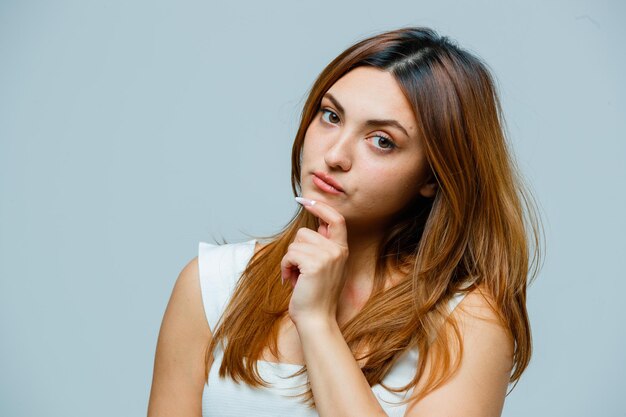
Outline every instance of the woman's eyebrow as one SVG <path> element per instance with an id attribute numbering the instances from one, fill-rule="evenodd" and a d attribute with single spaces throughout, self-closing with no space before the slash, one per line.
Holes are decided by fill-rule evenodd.
<path id="1" fill-rule="evenodd" d="M 399 129 L 408 137 L 410 137 L 406 130 L 398 121 L 391 119 L 370 119 L 365 122 L 365 126 L 372 127 L 391 126 Z M 337 108 L 339 112 L 343 115 L 345 112 L 343 107 L 338 101 L 331 93 L 327 92 L 324 96 L 330 100 Z"/>

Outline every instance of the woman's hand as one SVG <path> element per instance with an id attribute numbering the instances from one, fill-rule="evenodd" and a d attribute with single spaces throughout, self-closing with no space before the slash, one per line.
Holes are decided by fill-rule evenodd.
<path id="1" fill-rule="evenodd" d="M 347 233 L 344 217 L 336 210 L 324 202 L 315 201 L 313 205 L 306 205 L 306 198 L 303 204 L 306 209 L 319 218 L 319 226 L 317 232 L 305 227 L 299 229 L 293 242 L 289 245 L 288 250 L 281 262 L 281 274 L 284 280 L 289 282 L 294 287 L 289 306 L 290 319 L 297 325 L 299 321 L 336 319 L 338 301 L 343 290 L 346 278 L 344 268 L 348 256 Z"/>

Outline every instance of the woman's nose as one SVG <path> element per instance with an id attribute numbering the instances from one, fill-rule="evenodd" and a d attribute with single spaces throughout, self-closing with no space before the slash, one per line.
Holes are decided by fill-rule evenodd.
<path id="1" fill-rule="evenodd" d="M 354 144 L 354 138 L 349 136 L 348 134 L 337 136 L 336 142 L 327 150 L 324 158 L 327 165 L 332 167 L 339 166 L 342 170 L 347 170 L 351 167 L 352 153 L 352 147 Z"/>

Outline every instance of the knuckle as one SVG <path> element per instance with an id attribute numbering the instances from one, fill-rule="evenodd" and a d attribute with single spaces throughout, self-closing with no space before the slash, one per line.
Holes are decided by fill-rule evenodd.
<path id="1" fill-rule="evenodd" d="M 342 247 L 338 247 L 334 252 L 333 254 L 333 258 L 336 260 L 338 260 L 345 259 L 347 256 L 347 251 L 346 249 Z"/>

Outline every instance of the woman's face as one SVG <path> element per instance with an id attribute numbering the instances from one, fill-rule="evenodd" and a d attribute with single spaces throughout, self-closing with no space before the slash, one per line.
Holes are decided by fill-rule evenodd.
<path id="1" fill-rule="evenodd" d="M 428 169 L 422 146 L 417 133 L 416 121 L 411 107 L 391 73 L 371 67 L 357 67 L 338 80 L 326 93 L 321 102 L 321 106 L 306 132 L 303 146 L 301 180 L 303 197 L 324 201 L 339 211 L 349 224 L 374 226 L 384 224 L 419 194 L 431 198 L 435 192 L 435 184 L 422 184 Z M 328 192 L 323 189 L 324 185 L 316 178 L 314 171 L 329 175 L 342 187 L 343 192 Z M 394 120 L 393 124 L 375 124 L 369 120 Z"/>

